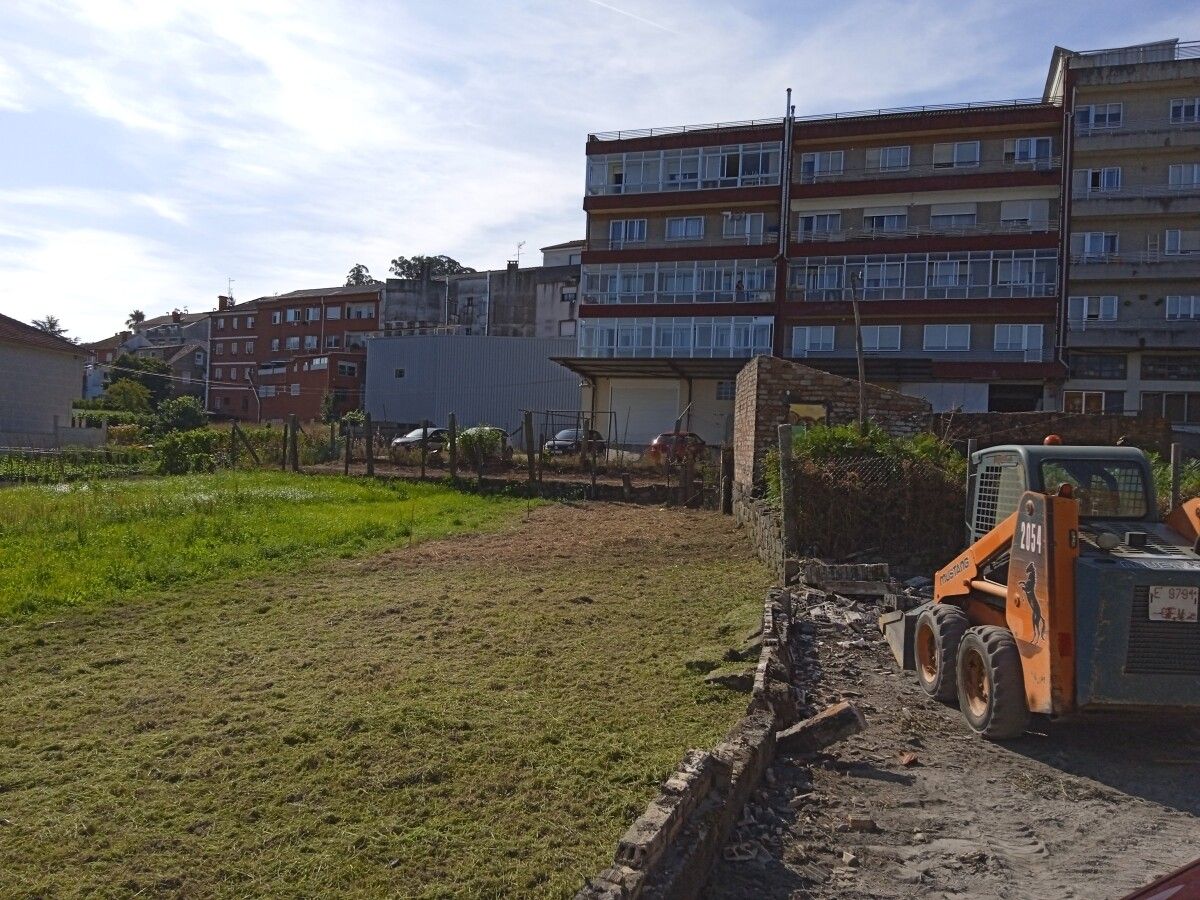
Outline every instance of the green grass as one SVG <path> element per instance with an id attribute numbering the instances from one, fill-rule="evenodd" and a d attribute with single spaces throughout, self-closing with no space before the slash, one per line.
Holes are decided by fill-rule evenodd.
<path id="1" fill-rule="evenodd" d="M 23 616 L 67 606 L 89 605 L 234 574 L 304 566 L 325 557 L 357 555 L 415 540 L 496 526 L 525 509 L 524 502 L 468 495 L 442 486 L 380 482 L 266 472 L 227 472 L 218 474 L 128 481 L 100 481 L 7 489 L 0 493 L 0 617 Z"/>
<path id="2" fill-rule="evenodd" d="M 154 593 L 139 601 L 15 623 L 0 635 L 0 895 L 67 897 L 567 897 L 611 860 L 617 840 L 689 747 L 709 747 L 742 715 L 746 696 L 702 684 L 702 676 L 757 618 L 768 579 L 728 520 L 713 514 L 605 504 L 543 504 L 511 527 L 353 559 L 273 558 L 271 570 Z M 325 490 L 314 480 L 239 481 L 247 489 Z M 147 530 L 166 529 L 193 516 L 164 512 Z M 479 518 L 488 511 L 470 502 L 456 515 Z M 291 522 L 298 511 L 272 507 L 274 518 Z M 360 487 L 330 480 L 327 490 L 353 492 Z"/>

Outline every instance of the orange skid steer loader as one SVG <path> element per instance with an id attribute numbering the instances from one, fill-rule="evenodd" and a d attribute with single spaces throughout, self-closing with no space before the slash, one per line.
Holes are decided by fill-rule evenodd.
<path id="1" fill-rule="evenodd" d="M 970 728 L 983 737 L 1000 740 L 1021 736 L 1032 713 L 1057 717 L 1099 711 L 1200 711 L 1200 500 L 1187 501 L 1160 521 L 1149 462 L 1139 449 L 1116 447 L 1072 447 L 1050 444 L 1043 446 L 999 446 L 972 454 L 968 478 L 968 548 L 934 576 L 934 599 L 915 608 L 885 613 L 880 622 L 901 665 L 915 669 L 920 686 L 932 697 L 957 701 Z"/>

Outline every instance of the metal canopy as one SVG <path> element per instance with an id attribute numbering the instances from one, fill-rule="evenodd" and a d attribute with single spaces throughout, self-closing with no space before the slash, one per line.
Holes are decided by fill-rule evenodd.
<path id="1" fill-rule="evenodd" d="M 676 378 L 732 379 L 751 360 L 747 358 L 606 358 L 583 357 L 553 357 L 552 360 L 584 378 L 591 380 L 598 378 L 659 378 L 663 377 Z"/>

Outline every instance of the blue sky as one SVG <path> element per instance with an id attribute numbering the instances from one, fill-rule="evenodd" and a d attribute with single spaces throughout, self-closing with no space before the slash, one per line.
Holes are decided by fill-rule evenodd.
<path id="1" fill-rule="evenodd" d="M 982 2 L 850 0 L 830 3 L 696 0 L 372 0 L 366 3 L 325 0 L 7 0 L 0 8 L 0 312 L 25 320 L 52 312 L 81 340 L 97 339 L 118 330 L 130 310 L 210 309 L 230 276 L 238 299 L 341 283 L 349 266 L 360 261 L 382 278 L 393 256 L 443 252 L 477 268 L 502 266 L 524 240 L 523 263 L 536 264 L 540 246 L 582 236 L 583 144 L 589 131 L 778 116 L 791 86 L 799 115 L 912 104 L 1037 96 L 1055 43 L 1084 50 L 1171 37 L 1200 39 L 1200 5 L 1193 2 Z"/>

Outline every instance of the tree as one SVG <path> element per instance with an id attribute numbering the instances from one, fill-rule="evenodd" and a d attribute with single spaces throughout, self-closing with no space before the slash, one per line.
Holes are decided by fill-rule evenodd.
<path id="1" fill-rule="evenodd" d="M 327 424 L 335 423 L 338 418 L 336 407 L 336 398 L 334 394 L 330 392 L 323 393 L 320 410 L 321 410 L 321 421 Z"/>
<path id="2" fill-rule="evenodd" d="M 145 321 L 146 317 L 143 311 L 136 309 L 129 314 L 126 320 L 126 325 L 131 328 L 136 329 L 136 327 Z"/>
<path id="3" fill-rule="evenodd" d="M 47 315 L 45 318 L 32 320 L 31 324 L 39 330 L 52 335 L 67 338 L 66 329 L 61 324 L 59 319 L 52 315 Z"/>
<path id="4" fill-rule="evenodd" d="M 122 378 L 111 383 L 106 389 L 105 393 L 106 405 L 111 409 L 142 413 L 148 413 L 151 408 L 151 397 L 150 392 L 145 386 L 138 382 L 127 378 Z"/>
<path id="5" fill-rule="evenodd" d="M 151 357 L 139 357 L 124 352 L 112 363 L 107 380 L 109 384 L 117 380 L 127 379 L 137 382 L 146 388 L 150 395 L 150 404 L 154 409 L 171 394 L 170 366 L 162 360 Z"/>
<path id="6" fill-rule="evenodd" d="M 442 277 L 459 274 L 474 273 L 475 269 L 464 266 L 454 259 L 445 255 L 430 256 L 416 255 L 412 257 L 399 256 L 391 261 L 390 272 L 400 278 L 419 280 L 428 280 L 435 277 Z"/>
<path id="7" fill-rule="evenodd" d="M 157 411 L 158 424 L 163 432 L 192 430 L 203 427 L 207 424 L 207 417 L 201 403 L 195 396 L 187 395 L 166 399 L 159 404 Z"/>
<path id="8" fill-rule="evenodd" d="M 360 263 L 353 266 L 349 271 L 346 282 L 346 286 L 359 285 L 367 285 L 376 284 L 379 282 L 370 275 L 368 267 Z"/>

